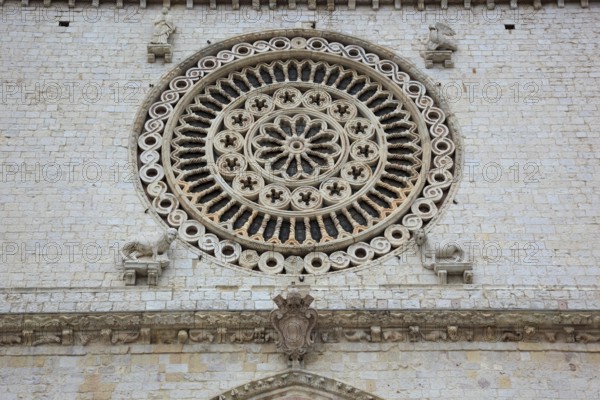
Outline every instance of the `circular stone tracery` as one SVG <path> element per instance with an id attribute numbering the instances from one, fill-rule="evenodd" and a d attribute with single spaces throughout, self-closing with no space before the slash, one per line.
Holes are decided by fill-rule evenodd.
<path id="1" fill-rule="evenodd" d="M 286 110 L 282 113 L 275 113 L 258 121 L 251 132 L 247 136 L 246 141 L 247 157 L 256 161 L 254 165 L 262 174 L 270 179 L 294 186 L 300 185 L 304 182 L 314 183 L 322 180 L 324 175 L 333 170 L 339 170 L 343 153 L 347 153 L 347 143 L 346 136 L 339 134 L 341 126 L 331 119 L 303 109 Z"/>
<path id="2" fill-rule="evenodd" d="M 412 232 L 430 221 L 447 195 L 453 180 L 455 147 L 453 135 L 444 123 L 445 115 L 425 93 L 424 85 L 414 81 L 395 63 L 354 45 L 345 45 L 321 38 L 299 37 L 279 37 L 234 45 L 217 53 L 198 56 L 197 67 L 188 68 L 186 75 L 172 79 L 169 87 L 150 108 L 137 143 L 141 180 L 155 209 L 171 226 L 178 227 L 182 239 L 226 262 L 274 274 L 322 273 L 365 264 L 406 243 Z"/>

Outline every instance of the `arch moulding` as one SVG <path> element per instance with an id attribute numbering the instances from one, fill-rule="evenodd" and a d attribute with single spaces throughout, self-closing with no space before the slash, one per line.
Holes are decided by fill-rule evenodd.
<path id="1" fill-rule="evenodd" d="M 212 398 L 211 400 L 332 400 L 382 400 L 384 399 L 365 392 L 345 383 L 329 378 L 299 370 L 291 370 L 280 374 L 246 383 Z"/>

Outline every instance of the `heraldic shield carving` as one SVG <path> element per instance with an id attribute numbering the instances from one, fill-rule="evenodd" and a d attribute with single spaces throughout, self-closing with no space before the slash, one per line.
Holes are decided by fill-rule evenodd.
<path id="1" fill-rule="evenodd" d="M 279 350 L 283 351 L 288 356 L 288 360 L 293 364 L 298 364 L 303 362 L 303 357 L 307 352 L 309 347 L 314 343 L 313 330 L 317 322 L 318 316 L 317 311 L 309 307 L 315 298 L 309 295 L 302 296 L 296 291 L 290 291 L 286 300 L 280 294 L 273 299 L 279 309 L 271 311 L 270 319 L 279 336 L 276 344 Z"/>

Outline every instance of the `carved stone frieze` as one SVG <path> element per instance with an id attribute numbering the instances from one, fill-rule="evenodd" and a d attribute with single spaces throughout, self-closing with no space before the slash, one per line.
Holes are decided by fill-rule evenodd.
<path id="1" fill-rule="evenodd" d="M 427 310 L 419 311 L 397 310 L 362 311 L 344 310 L 329 310 L 315 311 L 309 308 L 309 299 L 297 298 L 292 295 L 293 307 L 288 306 L 290 299 L 278 299 L 282 305 L 271 314 L 265 311 L 248 312 L 226 311 L 109 313 L 92 313 L 0 315 L 0 346 L 21 345 L 37 346 L 46 345 L 92 345 L 202 343 L 210 344 L 281 343 L 282 349 L 297 357 L 314 341 L 325 344 L 343 342 L 498 342 L 569 343 L 593 344 L 600 342 L 600 311 L 484 310 Z"/>

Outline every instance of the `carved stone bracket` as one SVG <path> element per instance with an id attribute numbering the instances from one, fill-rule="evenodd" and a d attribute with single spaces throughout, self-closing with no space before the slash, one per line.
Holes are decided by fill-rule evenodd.
<path id="1" fill-rule="evenodd" d="M 316 311 L 309 307 L 312 298 L 293 295 L 285 299 L 278 295 L 279 309 L 270 313 L 265 311 L 197 311 L 106 313 L 22 314 L 0 315 L 0 346 L 77 345 L 160 344 L 188 344 L 198 343 L 213 344 L 280 343 L 280 349 L 292 358 L 299 361 L 315 340 L 321 343 L 355 342 L 522 342 L 595 344 L 600 341 L 600 311 L 480 310 L 423 310 L 419 311 L 401 310 L 375 310 L 369 311 L 335 310 Z"/>
<path id="2" fill-rule="evenodd" d="M 172 62 L 172 44 L 149 44 L 147 47 L 147 61 L 150 63 L 154 63 L 157 57 L 163 57 L 166 64 Z"/>
<path id="3" fill-rule="evenodd" d="M 441 63 L 446 68 L 454 68 L 454 63 L 452 60 L 452 51 L 446 50 L 441 50 L 439 51 L 426 51 L 424 57 L 425 61 L 425 65 L 427 69 L 433 68 L 435 63 Z"/>
<path id="4" fill-rule="evenodd" d="M 296 291 L 291 290 L 285 300 L 280 294 L 273 299 L 279 309 L 271 311 L 270 318 L 271 322 L 279 335 L 276 343 L 279 350 L 284 352 L 288 356 L 288 360 L 294 365 L 302 364 L 305 355 L 309 348 L 314 342 L 313 330 L 318 320 L 318 315 L 316 310 L 309 307 L 315 298 L 309 295 L 302 296 Z"/>
<path id="5" fill-rule="evenodd" d="M 124 267 L 125 271 L 124 275 L 125 285 L 136 285 L 136 277 L 139 275 L 148 277 L 148 286 L 156 286 L 158 282 L 158 278 L 162 273 L 162 269 L 168 265 L 168 261 L 154 262 L 156 261 L 124 261 Z"/>

